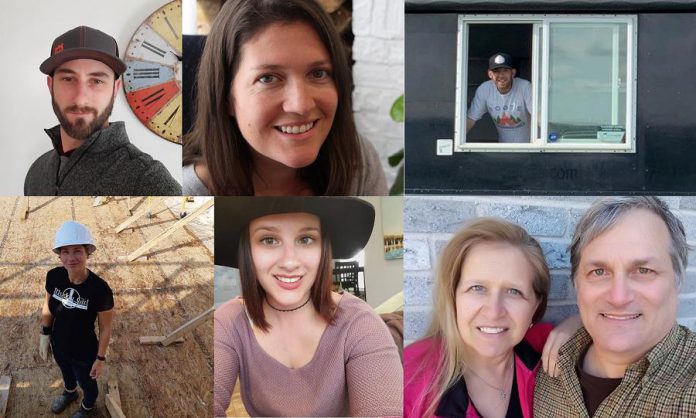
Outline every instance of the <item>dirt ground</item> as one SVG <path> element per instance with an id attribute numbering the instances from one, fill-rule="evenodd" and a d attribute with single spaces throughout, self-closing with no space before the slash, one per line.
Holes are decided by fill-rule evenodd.
<path id="1" fill-rule="evenodd" d="M 112 229 L 130 216 L 125 197 L 113 198 L 104 205 L 93 207 L 93 197 L 30 198 L 27 220 L 22 218 L 25 197 L 0 197 L 0 375 L 11 375 L 12 381 L 6 417 L 31 417 L 54 416 L 49 409 L 51 402 L 62 390 L 62 381 L 57 364 L 42 361 L 38 354 L 40 312 L 45 294 L 45 272 L 61 264 L 51 249 L 55 232 L 66 219 L 80 221 L 91 229 L 98 250 L 88 259 L 88 268 L 108 282 L 114 293 L 115 307 L 114 323 L 105 376 L 99 379 L 100 394 L 97 403 L 97 416 L 109 417 L 104 401 L 108 380 L 118 379 L 123 412 L 128 417 L 199 417 L 212 416 L 213 323 L 211 318 L 186 336 L 183 344 L 166 347 L 139 345 L 138 338 L 144 335 L 165 335 L 213 305 L 213 257 L 211 252 L 190 229 L 180 229 L 133 262 L 118 261 L 118 257 L 132 252 L 173 225 L 179 219 L 164 204 L 156 205 L 149 217 L 144 217 L 117 235 Z M 147 198 L 130 198 L 131 207 L 136 210 Z M 78 406 L 74 403 L 61 417 L 69 416 Z"/>

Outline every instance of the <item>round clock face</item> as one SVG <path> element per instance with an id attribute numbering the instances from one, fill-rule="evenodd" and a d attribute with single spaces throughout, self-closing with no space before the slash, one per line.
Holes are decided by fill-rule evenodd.
<path id="1" fill-rule="evenodd" d="M 123 75 L 123 85 L 129 105 L 140 121 L 157 135 L 170 141 L 181 144 L 182 120 L 181 68 L 182 62 L 182 21 L 181 0 L 175 0 L 164 5 L 149 16 L 136 31 L 128 45 L 124 59 L 127 65 L 126 71 Z"/>

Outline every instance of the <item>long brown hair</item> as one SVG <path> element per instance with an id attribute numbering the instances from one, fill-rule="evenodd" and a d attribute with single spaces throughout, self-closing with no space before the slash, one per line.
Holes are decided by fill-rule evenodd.
<path id="1" fill-rule="evenodd" d="M 362 170 L 362 154 L 352 112 L 352 78 L 347 53 L 331 19 L 314 0 L 229 0 L 222 7 L 213 24 L 203 52 L 197 75 L 197 96 L 195 102 L 195 115 L 191 132 L 184 137 L 183 165 L 204 161 L 210 174 L 211 184 L 210 193 L 216 195 L 254 195 L 252 173 L 254 169 L 251 150 L 240 131 L 235 117 L 229 115 L 230 86 L 238 69 L 242 45 L 270 25 L 276 23 L 286 24 L 304 21 L 314 28 L 330 55 L 333 69 L 333 77 L 338 96 L 338 104 L 332 126 L 314 162 L 299 171 L 301 178 L 306 181 L 316 195 L 349 195 L 353 178 Z"/>
<path id="2" fill-rule="evenodd" d="M 254 325 L 266 332 L 272 327 L 265 318 L 263 308 L 263 302 L 266 296 L 266 292 L 260 284 L 257 276 L 251 251 L 251 246 L 249 226 L 248 225 L 241 231 L 238 250 L 238 259 L 244 304 L 247 312 Z M 334 323 L 335 306 L 331 294 L 332 276 L 333 272 L 332 259 L 331 239 L 322 221 L 321 226 L 321 255 L 316 277 L 310 292 L 310 296 L 313 306 L 320 316 L 330 324 Z"/>

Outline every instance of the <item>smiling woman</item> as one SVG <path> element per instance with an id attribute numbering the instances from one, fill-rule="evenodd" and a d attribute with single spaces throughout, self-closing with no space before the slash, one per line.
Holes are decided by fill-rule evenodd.
<path id="1" fill-rule="evenodd" d="M 346 292 L 332 292 L 332 258 L 348 259 L 365 246 L 372 232 L 375 213 L 371 204 L 357 198 L 337 197 L 238 197 L 234 198 L 216 198 L 215 241 L 215 264 L 238 268 L 242 286 L 242 297 L 225 302 L 215 311 L 214 390 L 214 416 L 224 416 L 237 380 L 239 380 L 244 407 L 251 416 L 402 416 L 403 372 L 396 345 L 382 319 L 362 300 Z"/>
<path id="2" fill-rule="evenodd" d="M 230 90 L 230 113 L 236 120 L 243 136 L 252 150 L 257 171 L 272 173 L 302 168 L 314 162 L 332 126 L 338 103 L 337 92 L 332 76 L 332 67 L 329 55 L 313 28 L 306 23 L 272 24 L 243 45 L 241 61 Z M 296 45 L 305 46 L 298 51 Z"/>
<path id="3" fill-rule="evenodd" d="M 443 251 L 437 278 L 434 317 L 428 337 L 407 347 L 404 352 L 404 416 L 531 417 L 535 378 L 540 363 L 542 350 L 551 328 L 548 324 L 536 324 L 545 313 L 550 276 L 540 244 L 519 226 L 500 219 L 482 218 L 468 224 L 452 238 Z"/>
<path id="4" fill-rule="evenodd" d="M 52 250 L 57 254 L 62 265 L 49 271 L 46 276 L 45 297 L 41 319 L 42 328 L 39 343 L 39 351 L 43 361 L 47 360 L 51 352 L 62 373 L 64 390 L 52 403 L 50 409 L 55 414 L 61 413 L 73 402 L 79 398 L 78 385 L 82 388 L 83 396 L 79 409 L 73 414 L 71 418 L 84 418 L 92 415 L 99 391 L 96 379 L 103 375 L 106 358 L 106 351 L 111 337 L 114 301 L 112 291 L 106 281 L 87 269 L 87 259 L 96 250 L 91 233 L 84 225 L 74 221 L 66 221 L 57 232 Z M 99 339 L 95 332 L 94 321 L 98 321 Z"/>
<path id="5" fill-rule="evenodd" d="M 191 132 L 184 139 L 184 193 L 194 195 L 383 195 L 387 193 L 385 177 L 375 150 L 372 145 L 358 137 L 352 112 L 352 79 L 348 57 L 331 19 L 314 0 L 231 0 L 225 3 L 213 24 L 203 52 L 197 78 L 196 112 Z"/>

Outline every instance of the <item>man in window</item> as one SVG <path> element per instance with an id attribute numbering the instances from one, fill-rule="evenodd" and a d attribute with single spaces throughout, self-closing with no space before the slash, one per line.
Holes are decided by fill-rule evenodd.
<path id="1" fill-rule="evenodd" d="M 548 368 L 559 377 L 555 378 L 540 371 L 536 381 L 534 417 L 677 417 L 696 416 L 696 334 L 677 323 L 680 288 L 685 279 L 689 248 L 683 225 L 663 201 L 655 197 L 634 196 L 606 198 L 595 203 L 578 223 L 570 248 L 571 273 L 583 326 L 561 347 L 557 361 Z"/>
<path id="2" fill-rule="evenodd" d="M 24 195 L 89 195 L 93 196 L 114 195 L 181 195 L 181 188 L 162 163 L 153 159 L 130 143 L 123 122 L 109 122 L 115 97 L 121 86 L 120 76 L 126 69 L 126 65 L 119 57 L 117 44 L 114 38 L 98 30 L 83 25 L 64 33 L 53 41 L 51 55 L 40 66 L 40 71 L 47 75 L 47 83 L 52 99 L 53 109 L 60 124 L 46 131 L 54 148 L 41 156 L 31 166 L 25 178 Z"/>
<path id="3" fill-rule="evenodd" d="M 516 70 L 513 65 L 512 58 L 507 53 L 497 53 L 490 57 L 487 73 L 490 80 L 483 83 L 477 88 L 475 95 L 467 114 L 467 133 L 485 113 L 489 113 L 498 131 L 498 141 L 504 143 L 528 143 L 530 139 L 530 116 L 532 105 L 532 87 L 529 81 L 519 78 L 515 78 Z"/>

